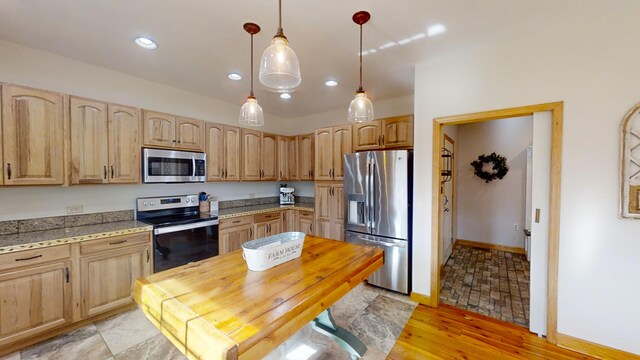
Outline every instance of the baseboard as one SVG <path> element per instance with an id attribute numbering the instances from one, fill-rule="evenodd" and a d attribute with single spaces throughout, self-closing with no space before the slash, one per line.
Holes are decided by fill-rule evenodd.
<path id="1" fill-rule="evenodd" d="M 594 343 L 567 335 L 559 333 L 557 335 L 557 346 L 564 348 L 601 359 L 623 360 L 636 360 L 640 359 L 640 355 L 634 354 L 602 345 Z"/>
<path id="2" fill-rule="evenodd" d="M 525 248 L 507 246 L 487 243 L 483 242 L 474 241 L 459 239 L 455 241 L 454 246 L 463 245 L 479 248 L 493 250 L 498 250 L 503 251 L 520 254 L 525 254 Z"/>
<path id="3" fill-rule="evenodd" d="M 429 296 L 422 294 L 414 292 L 411 292 L 410 297 L 410 299 L 420 304 L 428 306 L 435 306 L 431 303 L 431 299 Z"/>

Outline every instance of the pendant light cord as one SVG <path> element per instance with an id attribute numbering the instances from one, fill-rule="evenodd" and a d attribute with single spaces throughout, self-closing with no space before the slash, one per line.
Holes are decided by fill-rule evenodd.
<path id="1" fill-rule="evenodd" d="M 251 34 L 251 52 L 250 50 L 251 55 L 251 59 L 250 64 L 251 62 L 250 80 L 251 84 L 250 97 L 254 97 L 253 86 L 253 78 L 254 72 L 253 59 L 254 56 L 253 51 L 253 34 Z"/>
<path id="2" fill-rule="evenodd" d="M 363 58 L 363 32 L 362 23 L 360 26 L 360 84 L 358 92 L 359 91 L 363 91 L 362 83 L 363 75 L 362 56 Z"/>
<path id="3" fill-rule="evenodd" d="M 284 36 L 282 25 L 282 0 L 279 0 L 279 21 L 278 25 L 277 36 Z"/>

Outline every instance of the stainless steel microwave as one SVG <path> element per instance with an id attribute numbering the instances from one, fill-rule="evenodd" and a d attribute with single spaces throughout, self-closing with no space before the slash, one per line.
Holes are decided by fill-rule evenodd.
<path id="1" fill-rule="evenodd" d="M 175 183 L 206 182 L 206 153 L 194 152 L 143 148 L 142 155 L 143 183 Z"/>

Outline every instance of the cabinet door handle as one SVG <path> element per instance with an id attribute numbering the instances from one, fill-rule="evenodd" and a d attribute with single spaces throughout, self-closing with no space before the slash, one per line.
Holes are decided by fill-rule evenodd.
<path id="1" fill-rule="evenodd" d="M 381 145 L 384 145 L 385 143 L 385 137 L 386 136 L 382 135 L 382 140 Z"/>
<path id="2" fill-rule="evenodd" d="M 7 172 L 8 180 L 11 180 L 11 175 L 12 173 L 11 168 L 11 164 L 9 163 L 7 163 Z"/>
<path id="3" fill-rule="evenodd" d="M 224 170 L 223 168 L 223 176 L 225 179 L 228 175 L 228 174 L 226 167 Z"/>
<path id="4" fill-rule="evenodd" d="M 125 243 L 129 240 L 124 239 L 126 240 L 124 240 L 113 242 L 108 243 L 111 245 L 115 245 Z"/>
<path id="5" fill-rule="evenodd" d="M 69 283 L 70 281 L 70 274 L 68 266 L 67 268 L 66 266 L 65 271 L 66 283 Z"/>
<path id="6" fill-rule="evenodd" d="M 252 233 L 252 228 L 249 228 L 249 237 L 251 238 L 253 236 Z"/>
<path id="7" fill-rule="evenodd" d="M 42 257 L 43 256 L 41 253 L 40 255 L 32 256 L 33 257 L 21 258 L 15 259 L 16 262 L 22 261 L 26 261 L 31 260 Z"/>
<path id="8" fill-rule="evenodd" d="M 309 170 L 308 175 L 309 173 L 309 177 L 311 177 L 311 170 Z"/>
<path id="9" fill-rule="evenodd" d="M 146 250 L 147 262 L 148 264 L 150 260 L 150 253 L 148 249 Z"/>
<path id="10" fill-rule="evenodd" d="M 107 165 L 104 166 L 103 177 L 105 179 L 107 179 Z"/>
<path id="11" fill-rule="evenodd" d="M 310 232 L 313 232 L 313 223 L 311 223 L 310 226 Z"/>
<path id="12" fill-rule="evenodd" d="M 111 165 L 111 177 L 113 180 L 114 176 L 114 167 L 115 166 Z"/>

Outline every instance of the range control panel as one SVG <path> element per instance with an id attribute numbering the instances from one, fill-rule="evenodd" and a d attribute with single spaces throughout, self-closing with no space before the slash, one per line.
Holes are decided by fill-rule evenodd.
<path id="1" fill-rule="evenodd" d="M 165 197 L 159 197 L 137 198 L 137 209 L 139 212 L 144 211 L 148 211 L 170 209 L 198 206 L 199 205 L 198 194 L 188 195 Z"/>

